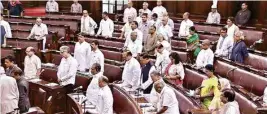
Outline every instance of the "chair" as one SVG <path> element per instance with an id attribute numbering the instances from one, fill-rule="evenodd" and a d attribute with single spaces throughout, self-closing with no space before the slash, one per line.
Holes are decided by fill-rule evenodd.
<path id="1" fill-rule="evenodd" d="M 202 81 L 205 79 L 207 79 L 207 76 L 204 75 L 199 73 L 196 71 L 186 68 L 185 69 L 185 76 L 183 82 L 183 87 L 185 87 L 187 89 L 195 90 L 196 88 L 201 86 Z"/>
<path id="2" fill-rule="evenodd" d="M 122 53 L 120 52 L 111 51 L 105 50 L 101 49 L 103 50 L 101 50 L 104 55 L 105 58 L 108 59 L 118 61 L 122 61 Z"/>
<path id="3" fill-rule="evenodd" d="M 109 64 L 105 64 L 104 66 L 105 72 L 104 70 L 104 75 L 108 77 L 109 81 L 112 82 L 121 80 L 122 74 L 122 69 L 118 66 L 113 65 Z"/>

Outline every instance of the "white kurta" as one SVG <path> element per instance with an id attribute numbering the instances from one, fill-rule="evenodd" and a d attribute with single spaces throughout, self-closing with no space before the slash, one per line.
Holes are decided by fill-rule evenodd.
<path id="1" fill-rule="evenodd" d="M 114 100 L 113 99 L 113 95 L 108 85 L 104 86 L 106 87 L 100 88 L 100 95 L 98 97 L 98 102 L 97 109 L 99 113 L 100 114 L 113 114 L 113 104 Z"/>
<path id="2" fill-rule="evenodd" d="M 228 36 L 224 38 L 221 36 L 220 37 L 217 44 L 215 54 L 216 54 L 221 57 L 229 58 L 232 51 L 233 43 L 234 45 L 234 40 L 233 38 Z"/>
<path id="3" fill-rule="evenodd" d="M 1 20 L 0 22 L 0 26 L 1 25 L 4 27 L 6 34 L 5 36 L 9 38 L 12 38 L 12 35 L 11 28 L 8 22 L 7 22 L 3 20 Z"/>
<path id="4" fill-rule="evenodd" d="M 78 70 L 81 71 L 86 71 L 84 70 L 89 69 L 89 59 L 91 51 L 91 47 L 90 44 L 84 41 L 85 42 L 81 43 L 77 42 L 75 46 L 74 53 L 74 58 L 77 60 L 78 64 Z"/>
<path id="5" fill-rule="evenodd" d="M 130 34 L 131 29 L 132 31 L 130 23 L 126 22 L 128 23 L 125 23 L 125 24 L 121 30 L 122 31 L 124 32 L 124 36 L 125 38 L 129 35 L 127 34 Z"/>
<path id="6" fill-rule="evenodd" d="M 30 56 L 32 57 L 26 56 L 25 55 L 24 64 L 24 71 L 25 77 L 29 79 L 33 78 L 37 78 L 37 71 L 41 69 L 41 61 L 39 57 L 35 55 Z"/>
<path id="7" fill-rule="evenodd" d="M 174 92 L 172 89 L 166 86 L 165 85 L 160 94 L 160 96 L 159 105 L 158 110 L 162 109 L 165 105 L 166 106 L 169 108 L 162 114 L 180 114 L 179 110 L 178 101 Z"/>
<path id="8" fill-rule="evenodd" d="M 163 18 L 163 14 L 167 12 L 166 8 L 162 6 L 157 6 L 153 8 L 152 13 L 156 13 L 157 14 L 159 19 L 161 20 Z"/>
<path id="9" fill-rule="evenodd" d="M 114 30 L 114 24 L 112 20 L 108 18 L 107 20 L 102 19 L 100 23 L 99 29 L 98 30 L 97 35 L 98 35 L 102 34 L 100 35 L 104 36 L 112 37 L 112 34 Z"/>
<path id="10" fill-rule="evenodd" d="M 65 86 L 71 84 L 73 84 L 74 86 L 75 82 L 76 74 L 78 66 L 78 64 L 76 60 L 77 59 L 75 59 L 71 56 L 70 55 L 67 59 L 63 58 L 62 58 L 59 66 L 58 67 L 57 77 L 62 81 L 60 84 L 61 85 Z"/>
<path id="11" fill-rule="evenodd" d="M 59 10 L 58 3 L 53 0 L 53 2 L 48 1 L 46 4 L 46 11 L 49 12 L 59 12 Z"/>
<path id="12" fill-rule="evenodd" d="M 138 16 L 135 21 L 137 21 L 137 22 L 139 25 L 142 21 L 142 17 L 140 16 Z"/>
<path id="13" fill-rule="evenodd" d="M 169 53 L 170 55 L 169 51 L 168 51 L 164 49 L 162 53 L 158 53 L 157 51 L 157 56 L 155 64 L 157 70 L 162 72 L 163 73 L 164 73 L 166 68 L 171 61 L 169 57 Z"/>
<path id="14" fill-rule="evenodd" d="M 91 51 L 91 53 L 89 59 L 89 68 L 90 70 L 92 66 L 95 62 L 96 63 L 100 64 L 101 68 L 101 71 L 99 71 L 103 73 L 104 71 L 104 56 L 102 52 L 98 49 L 95 51 Z"/>
<path id="15" fill-rule="evenodd" d="M 228 28 L 227 31 L 227 35 L 230 37 L 234 38 L 234 34 L 238 31 L 239 31 L 239 27 L 234 24 L 230 27 L 227 25 L 224 27 Z"/>
<path id="16" fill-rule="evenodd" d="M 179 36 L 178 34 L 179 37 L 184 36 L 188 36 L 189 34 L 189 29 L 191 26 L 195 26 L 194 25 L 192 21 L 188 19 L 189 20 L 183 20 L 181 23 L 179 31 Z"/>
<path id="17" fill-rule="evenodd" d="M 135 40 L 136 41 L 129 40 L 128 44 L 127 45 L 127 49 L 131 52 L 133 57 L 137 57 L 137 55 L 142 53 L 143 46 L 142 45 L 140 42 L 141 41 Z"/>
<path id="18" fill-rule="evenodd" d="M 148 101 L 153 104 L 154 107 L 158 107 L 160 96 L 160 94 L 156 92 L 156 91 L 154 87 L 154 83 L 151 91 L 152 92 L 150 92 Z M 155 82 L 158 82 L 159 81 L 164 83 L 165 84 L 164 80 L 162 78 L 159 80 Z"/>
<path id="19" fill-rule="evenodd" d="M 44 35 L 48 35 L 48 29 L 46 24 L 41 23 L 41 25 L 39 26 L 36 24 L 34 25 L 31 31 L 30 36 L 32 36 L 33 35 L 35 39 L 39 40 L 43 39 L 43 51 L 45 48 L 46 40 L 46 36 Z M 44 37 L 41 37 L 42 36 Z M 42 38 L 39 38 L 40 37 Z"/>
<path id="20" fill-rule="evenodd" d="M 159 28 L 161 24 L 161 21 L 159 19 L 155 20 L 157 21 L 151 20 L 147 23 L 149 23 L 149 25 L 153 25 L 157 28 L 155 29 L 159 29 Z"/>
<path id="21" fill-rule="evenodd" d="M 199 53 L 196 60 L 196 65 L 198 68 L 202 68 L 206 66 L 208 64 L 214 65 L 213 64 L 214 56 L 213 51 L 209 48 L 206 50 L 202 49 Z"/>
<path id="22" fill-rule="evenodd" d="M 264 90 L 263 98 L 263 102 L 266 106 L 267 102 L 267 86 Z"/>
<path id="23" fill-rule="evenodd" d="M 220 114 L 240 114 L 239 107 L 238 103 L 235 101 L 231 102 L 229 102 L 225 104 L 224 105 L 220 110 Z"/>
<path id="24" fill-rule="evenodd" d="M 180 76 L 180 80 L 183 80 L 185 75 L 184 70 L 183 64 L 180 62 L 179 64 L 175 64 L 171 65 L 171 67 L 169 69 L 168 74 L 173 76 L 178 75 Z"/>
<path id="25" fill-rule="evenodd" d="M 131 85 L 133 89 L 134 89 L 138 88 L 140 81 L 141 72 L 141 68 L 140 64 L 136 59 L 132 57 L 130 60 L 125 63 L 122 75 L 122 81 L 123 81 L 122 85 L 124 86 Z"/>
<path id="26" fill-rule="evenodd" d="M 135 20 L 137 16 L 137 12 L 135 8 L 132 7 L 130 8 L 127 7 L 124 11 L 123 20 L 123 22 L 126 22 L 124 23 L 128 22 L 128 17 L 132 17 L 133 19 L 134 20 Z"/>
<path id="27" fill-rule="evenodd" d="M 93 75 L 93 77 L 88 87 L 86 92 L 86 96 L 88 100 L 88 102 L 93 103 L 91 104 L 96 105 L 98 104 L 97 99 L 98 101 L 98 97 L 100 93 L 100 88 L 98 82 L 99 82 L 99 78 L 103 75 L 101 72 L 95 75 Z"/>
<path id="28" fill-rule="evenodd" d="M 81 32 L 85 33 L 86 34 L 95 35 L 95 30 L 93 30 L 97 28 L 97 24 L 96 23 L 92 18 L 88 16 L 86 17 L 82 16 L 81 21 Z"/>
<path id="29" fill-rule="evenodd" d="M 168 41 L 164 40 L 161 42 L 158 41 L 157 43 L 160 44 L 162 44 L 165 49 L 170 52 L 171 52 L 171 48 L 172 48 L 170 43 Z"/>
<path id="30" fill-rule="evenodd" d="M 220 14 L 216 11 L 215 13 L 211 12 L 209 13 L 206 21 L 207 23 L 216 24 L 220 24 L 220 20 L 221 18 Z"/>
<path id="31" fill-rule="evenodd" d="M 126 40 L 124 46 L 124 47 L 128 47 L 126 46 L 130 44 L 129 43 L 131 40 L 131 33 L 133 32 L 137 32 L 137 39 L 136 40 L 140 43 L 142 44 L 143 40 L 143 35 L 142 31 L 138 30 L 140 29 L 136 29 L 134 30 L 130 30 L 128 36 L 127 35 Z"/>
<path id="32" fill-rule="evenodd" d="M 172 28 L 168 25 L 162 26 L 164 25 L 160 26 L 159 30 L 158 28 L 158 33 L 161 33 L 166 41 L 170 41 L 171 39 L 169 38 L 173 37 L 173 35 Z"/>

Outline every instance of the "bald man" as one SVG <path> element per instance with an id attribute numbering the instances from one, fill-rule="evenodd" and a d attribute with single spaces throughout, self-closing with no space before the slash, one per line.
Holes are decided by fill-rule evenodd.
<path id="1" fill-rule="evenodd" d="M 168 18 L 167 17 L 163 17 L 161 26 L 159 27 L 158 32 L 159 33 L 161 33 L 164 37 L 165 40 L 170 42 L 171 38 L 172 36 L 173 38 L 173 34 L 172 29 L 168 24 Z"/>
<path id="2" fill-rule="evenodd" d="M 74 13 L 82 13 L 82 7 L 80 3 L 78 3 L 78 0 L 73 0 L 74 3 L 71 5 L 71 11 L 69 12 Z"/>
<path id="3" fill-rule="evenodd" d="M 207 39 L 203 41 L 202 44 L 202 49 L 199 53 L 196 60 L 196 67 L 199 68 L 203 68 L 208 64 L 209 64 L 213 65 L 214 55 L 213 51 L 210 49 L 210 41 Z"/>
<path id="4" fill-rule="evenodd" d="M 97 107 L 97 110 L 99 114 L 113 114 L 113 104 L 114 100 L 113 99 L 113 95 L 111 90 L 108 85 L 108 78 L 104 76 L 101 76 L 99 79 L 99 84 L 98 82 L 100 89 L 100 95 L 98 97 L 98 103 L 96 107 Z"/>
<path id="5" fill-rule="evenodd" d="M 189 19 L 189 15 L 191 15 L 187 12 L 186 11 L 183 15 L 183 19 L 184 19 L 181 23 L 179 31 L 179 37 L 187 37 L 189 34 L 189 28 L 192 26 L 194 26 L 193 22 Z"/>
<path id="6" fill-rule="evenodd" d="M 41 18 L 37 18 L 36 21 L 36 23 L 33 27 L 30 34 L 27 38 L 28 39 L 33 38 L 37 40 L 43 40 L 43 50 L 45 50 L 46 41 L 46 37 L 48 34 L 48 30 L 47 25 L 42 23 L 42 19 Z"/>
<path id="7" fill-rule="evenodd" d="M 133 5 L 132 1 L 129 1 L 128 3 L 128 7 L 124 10 L 124 14 L 123 17 L 124 15 L 123 20 L 126 24 L 128 22 L 128 18 L 131 17 L 135 20 L 137 16 L 137 12 L 135 8 L 132 7 Z"/>
<path id="8" fill-rule="evenodd" d="M 133 57 L 137 57 L 138 56 L 142 53 L 142 49 L 143 49 L 142 43 L 140 43 L 140 42 L 137 38 L 137 32 L 131 32 L 131 36 L 130 34 L 131 40 L 128 41 L 126 47 L 124 47 L 128 49 L 126 50 L 130 50 L 133 56 Z"/>
<path id="9" fill-rule="evenodd" d="M 149 9 L 148 8 L 149 4 L 146 2 L 143 3 L 143 9 L 142 7 L 143 13 L 147 13 L 148 15 L 148 19 L 150 19 L 152 14 L 151 10 Z"/>
<path id="10" fill-rule="evenodd" d="M 96 23 L 89 15 L 87 10 L 84 10 L 83 12 L 83 16 L 81 18 L 81 33 L 89 35 L 95 35 L 95 29 L 97 28 L 97 24 Z"/>
<path id="11" fill-rule="evenodd" d="M 163 14 L 168 11 L 166 9 L 166 8 L 162 6 L 162 1 L 160 0 L 157 1 L 157 6 L 153 8 L 152 12 L 153 14 L 156 13 L 157 14 L 159 19 L 161 20 L 163 18 Z"/>
<path id="12" fill-rule="evenodd" d="M 40 73 L 41 69 L 41 61 L 39 57 L 35 55 L 35 51 L 33 47 L 28 47 L 26 50 L 26 52 L 27 56 L 25 56 L 24 63 L 24 68 L 25 78 L 29 79 L 34 78 L 39 78 Z"/>

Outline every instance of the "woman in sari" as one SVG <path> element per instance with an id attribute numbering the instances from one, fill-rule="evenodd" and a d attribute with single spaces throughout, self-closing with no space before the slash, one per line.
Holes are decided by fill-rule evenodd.
<path id="1" fill-rule="evenodd" d="M 10 2 L 8 2 L 8 9 L 7 7 L 8 11 L 8 15 L 21 16 L 23 15 L 23 10 L 21 2 L 18 1 L 20 0 L 10 0 Z"/>
<path id="2" fill-rule="evenodd" d="M 193 50 L 194 50 L 194 57 L 197 57 L 198 54 L 201 50 L 199 46 L 199 38 L 198 34 L 197 34 L 194 26 L 191 26 L 189 29 L 190 34 L 187 38 L 186 43 L 187 41 L 187 48 Z"/>

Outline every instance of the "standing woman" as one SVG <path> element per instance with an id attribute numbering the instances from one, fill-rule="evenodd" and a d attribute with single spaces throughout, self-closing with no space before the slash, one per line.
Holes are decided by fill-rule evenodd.
<path id="1" fill-rule="evenodd" d="M 234 23 L 234 18 L 232 17 L 228 17 L 227 21 L 227 25 L 225 26 L 228 30 L 227 31 L 227 35 L 231 37 L 234 37 L 234 34 L 238 31 L 239 31 L 238 25 L 237 27 Z"/>
<path id="2" fill-rule="evenodd" d="M 8 3 L 8 9 L 7 7 L 8 11 L 8 15 L 21 16 L 23 16 L 23 10 L 21 2 L 18 1 L 20 0 L 10 0 Z"/>
<path id="3" fill-rule="evenodd" d="M 230 56 L 230 60 L 235 61 L 233 62 L 244 63 L 244 59 L 249 56 L 248 53 L 247 47 L 244 41 L 244 36 L 242 31 L 239 31 L 235 33 L 234 40 L 234 45 L 232 49 L 232 52 Z"/>
<path id="4" fill-rule="evenodd" d="M 197 57 L 198 54 L 201 50 L 199 46 L 199 37 L 197 33 L 196 34 L 196 30 L 194 26 L 191 26 L 189 29 L 189 34 L 187 38 L 186 37 L 187 41 L 186 39 L 187 44 L 187 48 L 194 50 L 194 57 Z"/>

